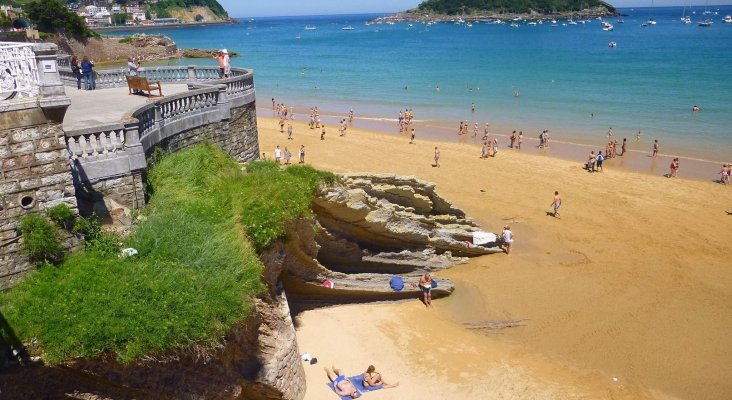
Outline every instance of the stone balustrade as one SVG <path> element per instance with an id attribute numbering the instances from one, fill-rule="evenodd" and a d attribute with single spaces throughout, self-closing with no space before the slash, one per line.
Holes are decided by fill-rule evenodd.
<path id="1" fill-rule="evenodd" d="M 255 92 L 252 71 L 238 68 L 232 69 L 232 78 L 218 79 L 219 68 L 205 67 L 160 67 L 141 70 L 140 75 L 152 80 L 170 83 L 188 83 L 189 91 L 151 101 L 130 112 L 127 121 L 65 132 L 66 146 L 76 184 L 95 187 L 95 183 L 118 179 L 139 174 L 147 165 L 146 158 L 155 146 L 162 146 L 171 151 L 201 141 L 203 137 L 221 145 L 237 158 L 244 160 L 258 156 L 255 114 Z M 125 74 L 127 69 L 119 68 L 112 70 L 97 70 L 97 89 L 126 86 Z M 70 71 L 65 57 L 58 60 L 60 74 L 65 85 L 77 85 Z M 140 207 L 141 200 L 138 195 L 128 204 L 133 207 Z M 232 114 L 247 115 L 244 119 L 240 118 L 231 126 Z"/>

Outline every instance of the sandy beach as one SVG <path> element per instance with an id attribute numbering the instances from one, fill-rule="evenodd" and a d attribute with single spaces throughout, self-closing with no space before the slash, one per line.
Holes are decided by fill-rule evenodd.
<path id="1" fill-rule="evenodd" d="M 502 148 L 496 158 L 480 159 L 480 146 L 471 143 L 431 142 L 418 137 L 412 146 L 407 136 L 358 129 L 358 121 L 345 138 L 338 136 L 336 124 L 327 126 L 326 141 L 319 140 L 319 131 L 307 129 L 304 115 L 294 122 L 294 140 L 287 140 L 273 118 L 259 117 L 260 151 L 271 157 L 275 146 L 288 146 L 294 155 L 304 143 L 309 165 L 335 172 L 370 172 L 412 175 L 437 184 L 437 192 L 464 210 L 487 231 L 498 232 L 509 223 L 515 236 L 514 253 L 485 256 L 437 274 L 451 279 L 456 285 L 455 293 L 428 310 L 418 301 L 343 306 L 304 312 L 296 317 L 300 350 L 318 358 L 319 364 L 305 366 L 308 384 L 307 399 L 338 399 L 327 387 L 323 366 L 335 365 L 354 376 L 373 363 L 387 380 L 400 380 L 400 387 L 366 394 L 365 399 L 726 399 L 732 391 L 732 245 L 732 187 L 715 184 L 710 180 L 672 179 L 606 165 L 604 173 L 588 174 L 578 162 Z M 464 322 L 524 319 L 523 326 L 490 332 L 466 329 Z M 555 189 L 563 195 L 562 218 L 557 220 L 548 214 Z M 441 168 L 431 167 L 434 146 L 441 148 Z"/>

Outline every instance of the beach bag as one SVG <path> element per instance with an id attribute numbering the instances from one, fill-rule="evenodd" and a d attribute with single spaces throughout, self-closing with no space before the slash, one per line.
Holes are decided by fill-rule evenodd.
<path id="1" fill-rule="evenodd" d="M 433 289 L 437 287 L 438 285 L 437 281 L 433 278 L 431 280 L 431 288 Z"/>
<path id="2" fill-rule="evenodd" d="M 402 277 L 398 276 L 393 276 L 390 280 L 389 286 L 395 291 L 399 292 L 399 291 L 403 290 L 404 286 L 404 281 Z"/>

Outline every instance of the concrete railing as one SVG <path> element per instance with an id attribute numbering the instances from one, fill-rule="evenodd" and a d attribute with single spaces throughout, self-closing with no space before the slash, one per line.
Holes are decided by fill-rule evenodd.
<path id="1" fill-rule="evenodd" d="M 243 69 L 232 69 L 233 77 L 218 80 L 218 69 L 206 67 L 162 67 L 157 70 L 146 70 L 148 77 L 154 76 L 165 82 L 188 82 L 189 91 L 166 97 L 148 103 L 130 112 L 131 119 L 114 124 L 69 131 L 65 132 L 67 149 L 77 175 L 82 180 L 91 181 L 123 175 L 135 170 L 143 169 L 146 165 L 145 152 L 167 139 L 180 133 L 206 125 L 230 119 L 232 107 L 239 107 L 254 102 L 254 93 L 253 72 Z M 102 76 L 106 76 L 106 85 L 117 84 L 114 72 L 106 71 L 97 71 Z M 124 71 L 120 70 L 120 75 L 124 79 Z"/>
<path id="2" fill-rule="evenodd" d="M 219 68 L 202 66 L 158 66 L 156 67 L 143 67 L 138 70 L 138 75 L 146 78 L 152 82 L 157 82 L 177 84 L 196 83 L 230 80 L 237 83 L 239 77 L 246 75 L 253 77 L 252 71 L 238 68 L 232 68 L 232 77 L 222 80 L 219 76 Z M 106 69 L 95 69 L 94 72 L 96 89 L 103 89 L 127 86 L 125 75 L 130 71 L 125 67 Z M 77 86 L 77 79 L 70 67 L 70 55 L 59 55 L 57 61 L 58 69 L 62 82 L 68 86 Z"/>

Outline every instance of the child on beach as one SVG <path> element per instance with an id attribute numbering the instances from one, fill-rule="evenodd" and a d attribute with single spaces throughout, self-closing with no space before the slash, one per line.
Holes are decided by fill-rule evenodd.
<path id="1" fill-rule="evenodd" d="M 659 148 L 658 139 L 654 140 L 653 148 L 652 152 L 652 156 L 655 157 L 658 155 Z"/>
<path id="2" fill-rule="evenodd" d="M 514 130 L 511 135 L 510 138 L 510 148 L 514 148 L 514 144 L 516 140 L 517 136 L 516 135 L 516 131 Z"/>
<path id="3" fill-rule="evenodd" d="M 288 140 L 292 140 L 293 139 L 292 134 L 293 136 L 293 129 L 292 124 L 288 124 L 287 132 L 288 134 Z"/>
<path id="4" fill-rule="evenodd" d="M 485 141 L 482 147 L 481 156 L 482 159 L 486 159 L 488 156 L 488 145 Z"/>
<path id="5" fill-rule="evenodd" d="M 677 175 L 677 173 L 679 166 L 679 158 L 674 158 L 671 163 L 670 166 L 670 172 L 668 176 L 669 178 L 678 176 Z"/>
<path id="6" fill-rule="evenodd" d="M 507 255 L 510 255 L 511 249 L 513 242 L 513 235 L 508 225 L 506 225 L 502 233 L 503 242 L 503 246 L 505 251 Z"/>
<path id="7" fill-rule="evenodd" d="M 299 163 L 302 164 L 305 162 L 305 152 L 304 145 L 301 145 L 299 152 Z"/>
<path id="8" fill-rule="evenodd" d="M 498 143 L 497 138 L 494 138 L 493 141 L 493 156 L 494 158 L 497 154 L 498 152 Z"/>
<path id="9" fill-rule="evenodd" d="M 285 165 L 289 165 L 290 163 L 291 155 L 292 157 L 291 153 L 287 147 L 285 147 L 284 152 Z"/>
<path id="10" fill-rule="evenodd" d="M 595 172 L 595 167 L 596 157 L 594 151 L 590 151 L 592 152 L 589 155 L 588 160 L 586 164 L 586 169 L 590 172 Z"/>
<path id="11" fill-rule="evenodd" d="M 325 125 L 322 125 L 321 131 L 320 140 L 325 140 L 325 133 L 326 135 Z"/>
<path id="12" fill-rule="evenodd" d="M 549 205 L 553 207 L 554 213 L 553 211 L 553 216 L 556 218 L 560 218 L 559 211 L 562 201 L 558 191 L 555 191 L 553 202 Z"/>
<path id="13" fill-rule="evenodd" d="M 415 134 L 415 130 L 413 127 L 411 130 L 411 135 L 409 144 L 414 144 Z"/>
<path id="14" fill-rule="evenodd" d="M 439 168 L 440 166 L 439 162 L 440 158 L 440 152 L 437 146 L 435 146 L 434 151 L 434 156 L 435 164 L 434 166 Z"/>
<path id="15" fill-rule="evenodd" d="M 623 156 L 625 154 L 626 150 L 626 148 L 627 138 L 624 138 L 621 147 L 621 152 L 620 156 Z"/>
<path id="16" fill-rule="evenodd" d="M 721 177 L 719 182 L 722 184 L 730 184 L 730 175 L 732 172 L 732 164 L 723 164 L 723 166 L 719 173 Z"/>
<path id="17" fill-rule="evenodd" d="M 602 154 L 602 151 L 598 151 L 598 153 L 596 159 L 596 168 L 597 172 L 604 172 L 603 167 L 604 158 Z"/>

